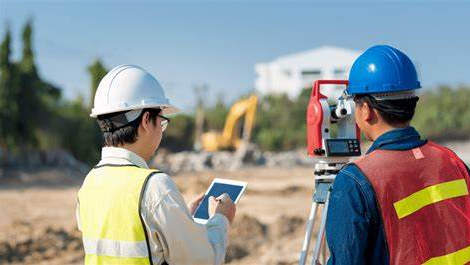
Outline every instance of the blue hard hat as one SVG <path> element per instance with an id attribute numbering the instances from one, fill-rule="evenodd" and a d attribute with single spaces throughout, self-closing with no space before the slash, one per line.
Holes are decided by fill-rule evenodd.
<path id="1" fill-rule="evenodd" d="M 392 92 L 396 92 L 421 88 L 414 65 L 408 56 L 399 50 L 387 45 L 377 45 L 368 49 L 356 59 L 351 69 L 349 77 L 349 84 L 346 91 L 349 95 L 360 94 L 368 94 Z"/>

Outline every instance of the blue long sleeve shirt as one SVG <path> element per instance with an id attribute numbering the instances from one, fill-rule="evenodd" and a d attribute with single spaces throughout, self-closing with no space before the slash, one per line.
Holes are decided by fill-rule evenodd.
<path id="1" fill-rule="evenodd" d="M 330 198 L 330 202 L 328 210 L 326 226 L 326 236 L 331 255 L 327 265 L 360 265 L 364 264 L 379 265 L 389 265 L 389 253 L 386 242 L 382 219 L 375 197 L 374 189 L 366 177 L 358 168 L 355 164 L 349 164 L 342 169 L 338 174 L 335 180 Z M 421 146 L 427 142 L 421 139 L 419 133 L 412 127 L 407 127 L 390 131 L 377 138 L 367 152 L 368 153 L 378 149 L 387 150 L 408 150 Z"/>

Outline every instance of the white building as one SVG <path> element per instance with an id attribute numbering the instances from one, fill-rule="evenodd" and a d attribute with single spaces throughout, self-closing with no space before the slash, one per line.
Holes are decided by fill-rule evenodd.
<path id="1" fill-rule="evenodd" d="M 255 83 L 255 87 L 261 94 L 280 93 L 286 93 L 290 98 L 294 98 L 299 95 L 303 88 L 307 88 L 311 89 L 313 82 L 319 79 L 348 79 L 349 71 L 355 59 L 359 56 L 361 52 L 347 49 L 329 46 L 324 46 L 318 48 L 294 54 L 283 56 L 267 63 L 256 64 L 255 69 L 257 76 Z M 329 87 L 326 89 L 322 89 L 322 92 L 329 97 L 333 97 L 337 98 L 341 93 L 342 89 L 332 89 Z"/>

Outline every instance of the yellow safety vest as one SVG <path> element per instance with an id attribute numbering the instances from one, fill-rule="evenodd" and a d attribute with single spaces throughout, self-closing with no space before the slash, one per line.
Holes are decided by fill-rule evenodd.
<path id="1" fill-rule="evenodd" d="M 85 252 L 85 264 L 152 264 L 146 229 L 140 214 L 140 203 L 144 187 L 150 176 L 159 171 L 149 169 L 145 169 L 132 165 L 105 165 L 96 167 L 90 171 L 78 193 L 79 201 L 79 215 Z"/>

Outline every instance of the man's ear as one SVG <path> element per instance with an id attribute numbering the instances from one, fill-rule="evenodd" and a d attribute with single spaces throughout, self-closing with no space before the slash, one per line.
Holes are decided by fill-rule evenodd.
<path id="1" fill-rule="evenodd" d="M 369 106 L 367 102 L 364 102 L 361 107 L 360 110 L 361 108 L 362 115 L 361 115 L 365 122 L 371 123 L 376 117 L 376 113 L 374 112 L 375 110 L 371 107 Z"/>
<path id="2" fill-rule="evenodd" d="M 149 131 L 150 129 L 150 114 L 147 110 L 142 116 L 141 125 L 143 130 L 144 129 L 145 131 Z"/>

